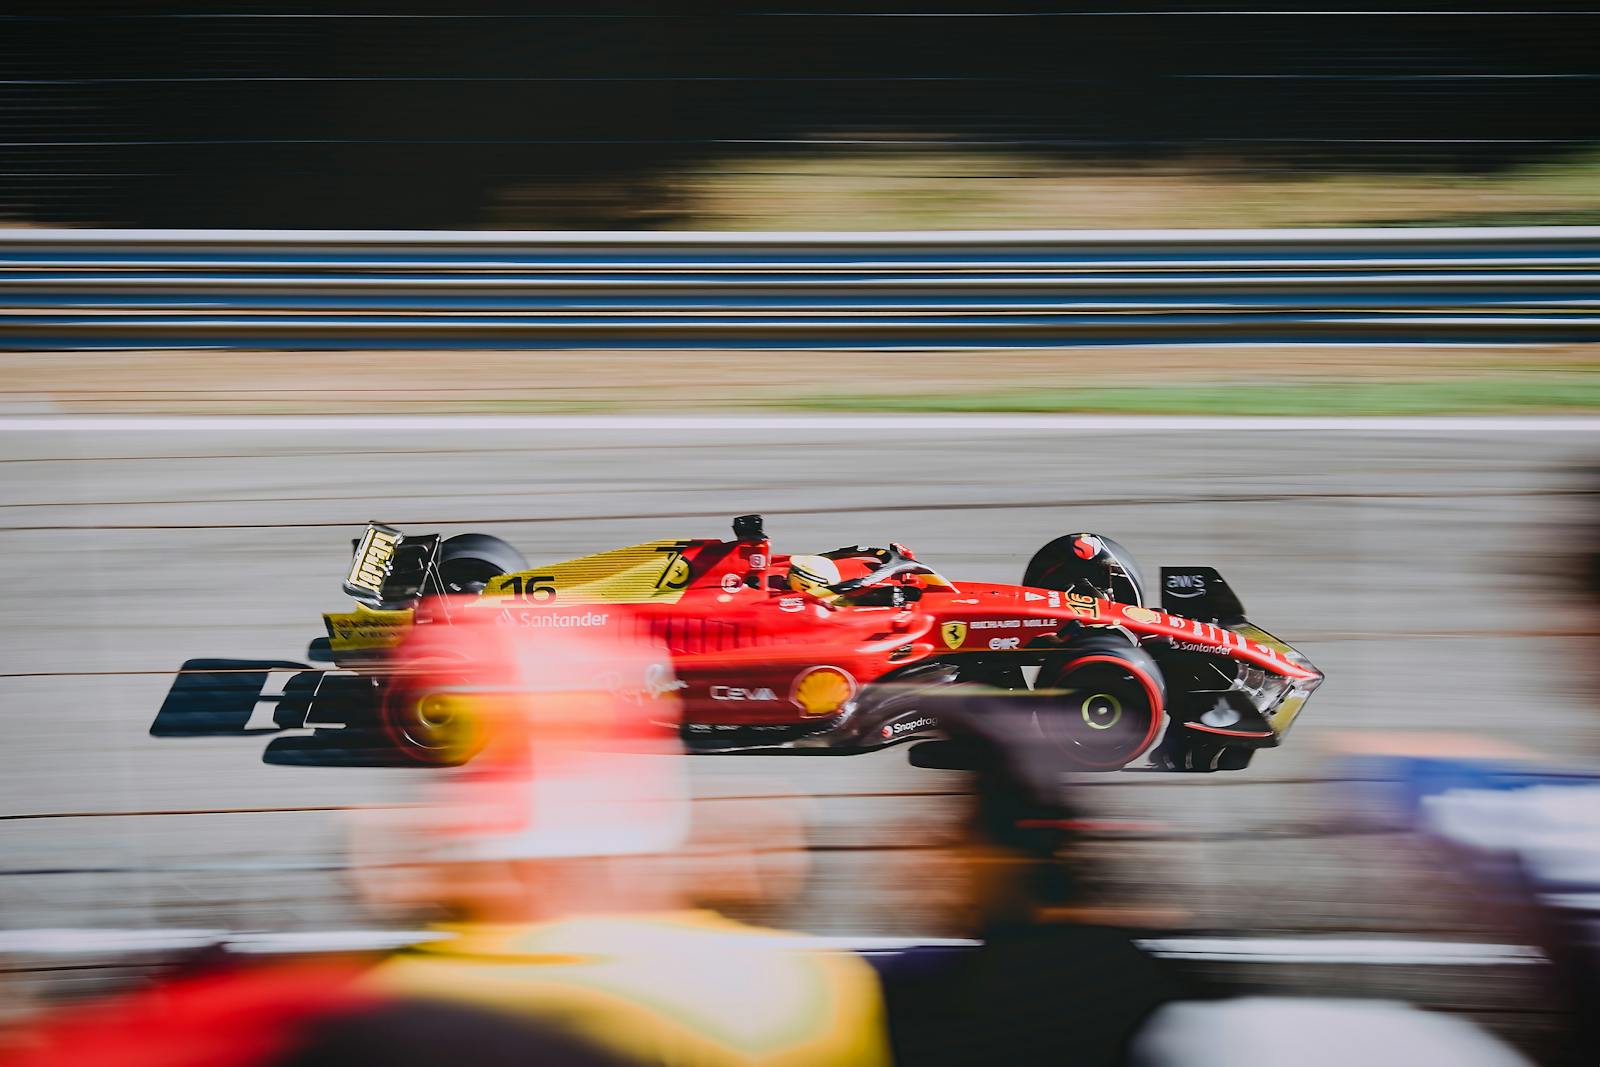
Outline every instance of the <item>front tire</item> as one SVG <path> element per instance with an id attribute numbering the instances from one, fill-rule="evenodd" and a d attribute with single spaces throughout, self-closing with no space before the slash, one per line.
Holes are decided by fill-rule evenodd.
<path id="1" fill-rule="evenodd" d="M 1165 689 L 1159 668 L 1148 654 L 1116 635 L 1082 637 L 1058 659 L 1043 666 L 1034 688 L 1039 702 L 1036 718 L 1041 734 L 1079 768 L 1104 772 L 1119 769 L 1144 754 L 1155 740 L 1165 713 Z"/>

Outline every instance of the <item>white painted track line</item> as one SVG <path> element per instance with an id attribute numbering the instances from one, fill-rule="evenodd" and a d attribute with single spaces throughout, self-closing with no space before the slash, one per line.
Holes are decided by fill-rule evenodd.
<path id="1" fill-rule="evenodd" d="M 0 955 L 53 956 L 111 955 L 184 951 L 214 945 L 249 954 L 391 950 L 442 936 L 435 931 L 415 930 L 354 929 L 270 933 L 196 929 L 119 929 L 59 928 L 0 931 Z M 1513 945 L 1393 939 L 1315 938 L 1154 938 L 1137 942 L 1155 955 L 1177 959 L 1255 964 L 1325 964 L 1411 966 L 1497 966 L 1537 964 L 1544 961 L 1537 949 Z M 980 943 L 969 939 L 943 938 L 792 935 L 786 939 L 796 949 L 889 953 L 916 947 L 974 947 Z"/>
<path id="2" fill-rule="evenodd" d="M 1535 433 L 1587 434 L 1600 432 L 1600 416 L 1497 416 L 1373 417 L 960 414 L 876 415 L 803 415 L 775 414 L 682 416 L 629 415 L 298 415 L 28 415 L 0 415 L 0 433 L 170 433 L 344 431 L 354 433 L 381 431 L 553 431 L 576 433 L 647 431 L 682 435 L 727 431 L 817 431 L 862 433 L 939 432 L 1063 433 L 1241 431 L 1430 434 Z"/>
<path id="3" fill-rule="evenodd" d="M 1140 941 L 1141 947 L 1166 958 L 1245 963 L 1395 965 L 1422 966 L 1492 966 L 1536 964 L 1544 961 L 1538 950 L 1524 946 L 1394 939 L 1243 938 L 1167 938 Z"/>

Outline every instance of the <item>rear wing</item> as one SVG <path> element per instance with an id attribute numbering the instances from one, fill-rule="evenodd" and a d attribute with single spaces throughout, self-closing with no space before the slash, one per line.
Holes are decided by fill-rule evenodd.
<path id="1" fill-rule="evenodd" d="M 354 550 L 350 567 L 342 587 L 345 593 L 368 607 L 383 608 L 409 605 L 427 592 L 444 593 L 437 574 L 437 559 L 440 536 L 435 534 L 410 537 L 393 527 L 374 522 L 369 524 L 363 536 L 352 541 Z"/>
<path id="2" fill-rule="evenodd" d="M 1245 621 L 1245 612 L 1239 597 L 1213 567 L 1161 567 L 1160 572 L 1162 609 L 1170 614 L 1216 623 L 1229 628 Z"/>

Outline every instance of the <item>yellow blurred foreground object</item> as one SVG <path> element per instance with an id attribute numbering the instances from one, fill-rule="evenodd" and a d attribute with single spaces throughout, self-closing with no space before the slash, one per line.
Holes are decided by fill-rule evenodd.
<path id="1" fill-rule="evenodd" d="M 451 1000 L 538 1017 L 631 1061 L 650 1064 L 787 1067 L 872 1066 L 889 1064 L 884 1014 L 876 976 L 869 966 L 855 957 L 795 949 L 790 939 L 700 910 L 665 913 L 578 917 L 544 924 L 460 926 L 456 937 L 418 945 L 379 967 L 369 980 L 383 993 Z"/>
<path id="2" fill-rule="evenodd" d="M 444 937 L 398 954 L 366 976 L 366 987 L 379 994 L 454 1003 L 542 1023 L 630 1062 L 656 1065 L 887 1066 L 890 1058 L 881 990 L 874 969 L 854 956 L 803 951 L 789 938 L 693 909 L 689 901 L 725 894 L 762 895 L 798 873 L 757 850 L 776 847 L 798 854 L 805 835 L 789 805 L 767 804 L 711 816 L 691 835 L 691 803 L 678 727 L 677 684 L 665 651 L 617 605 L 584 631 L 535 631 L 460 612 L 455 626 L 419 626 L 400 650 L 407 700 L 451 724 L 470 717 L 482 739 L 473 762 L 432 781 L 429 807 L 358 828 L 358 877 L 376 900 L 442 909 L 465 920 Z"/>

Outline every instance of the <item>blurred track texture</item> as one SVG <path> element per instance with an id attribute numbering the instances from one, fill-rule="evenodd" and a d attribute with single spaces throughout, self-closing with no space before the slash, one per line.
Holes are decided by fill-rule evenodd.
<path id="1" fill-rule="evenodd" d="M 1060 231 L 825 233 L 0 230 L 0 346 L 15 349 L 160 347 L 335 348 L 615 347 L 868 348 L 991 347 L 1168 342 L 1516 343 L 1600 341 L 1600 227 L 1540 227 L 1495 229 Z"/>
<path id="2" fill-rule="evenodd" d="M 6 419 L 1 437 L 0 578 L 10 593 L 1 635 L 6 851 L 0 891 L 9 928 L 102 926 L 304 931 L 369 926 L 343 875 L 343 809 L 406 802 L 415 771 L 263 766 L 261 737 L 153 740 L 146 731 L 179 663 L 196 655 L 297 659 L 338 595 L 350 533 L 374 517 L 419 531 L 485 528 L 518 544 L 531 559 L 558 558 L 653 537 L 716 534 L 734 513 L 763 510 L 779 543 L 795 549 L 900 538 L 957 579 L 1014 580 L 1037 546 L 1069 529 L 1099 529 L 1120 538 L 1147 564 L 1213 563 L 1236 585 L 1254 619 L 1305 649 L 1330 678 L 1285 746 L 1238 775 L 1190 776 L 1127 772 L 1084 779 L 1084 800 L 1113 830 L 1087 846 L 1105 899 L 1158 911 L 1192 935 L 1419 939 L 1518 945 L 1405 829 L 1359 819 L 1358 788 L 1325 763 L 1326 748 L 1346 729 L 1464 730 L 1568 757 L 1600 749 L 1592 705 L 1593 620 L 1561 593 L 1560 564 L 1589 515 L 1591 487 L 1578 470 L 1600 441 L 1592 419 L 1320 420 L 943 418 Z M 792 793 L 810 798 L 810 877 L 802 896 L 759 918 L 818 934 L 932 936 L 960 933 L 957 890 L 938 873 L 963 809 L 961 776 L 909 767 L 901 750 L 841 759 L 706 757 L 693 761 L 699 795 L 726 799 Z M 1397 996 L 1472 1014 L 1516 1036 L 1539 1032 L 1545 1012 L 1525 963 L 1365 967 L 1342 958 L 1322 962 L 1196 961 L 1241 987 Z M 95 979 L 42 958 L 18 962 L 50 987 Z M 74 968 L 108 962 L 90 952 Z"/>

